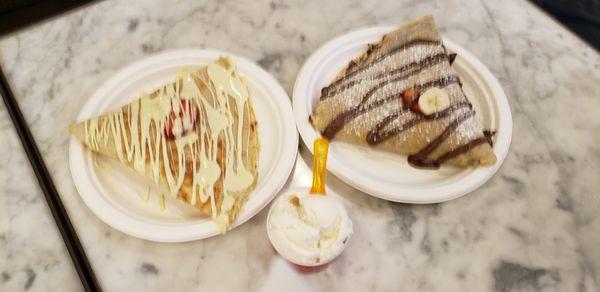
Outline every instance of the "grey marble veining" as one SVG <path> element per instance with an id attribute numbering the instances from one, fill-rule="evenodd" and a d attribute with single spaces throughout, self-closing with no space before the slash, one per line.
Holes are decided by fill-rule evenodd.
<path id="1" fill-rule="evenodd" d="M 45 291 L 61 289 L 66 290 L 76 290 L 82 288 L 79 279 L 42 193 L 15 131 L 3 102 L 0 106 L 0 132 L 4 138 L 0 140 L 0 291 L 17 291 L 21 290 L 38 291 Z"/>
<path id="2" fill-rule="evenodd" d="M 248 1 L 138 1 L 115 1 L 97 3 L 0 40 L 0 62 L 8 77 L 103 287 L 110 291 L 133 290 L 198 289 L 204 291 L 272 290 L 371 291 L 600 291 L 600 82 L 600 58 L 597 52 L 524 0 L 492 1 L 462 0 L 438 1 Z M 500 171 L 483 187 L 466 196 L 448 203 L 419 206 L 391 203 L 357 192 L 329 175 L 332 188 L 343 195 L 355 226 L 355 233 L 345 253 L 324 271 L 310 274 L 298 274 L 275 254 L 266 237 L 264 212 L 224 236 L 183 244 L 159 244 L 132 238 L 108 227 L 89 211 L 75 190 L 68 167 L 66 130 L 92 92 L 123 65 L 161 50 L 186 47 L 215 47 L 251 58 L 273 74 L 291 96 L 295 75 L 308 56 L 329 39 L 347 31 L 375 24 L 398 24 L 425 14 L 433 14 L 442 34 L 460 44 L 482 60 L 499 79 L 509 97 L 514 121 L 512 149 Z M 293 177 L 308 177 L 310 156 L 303 147 Z M 34 252 L 25 262 L 37 262 L 45 256 Z M 293 179 L 289 186 L 301 185 L 307 180 Z"/>

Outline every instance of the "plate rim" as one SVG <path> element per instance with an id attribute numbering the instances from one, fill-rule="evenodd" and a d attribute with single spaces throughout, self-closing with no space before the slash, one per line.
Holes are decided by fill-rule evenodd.
<path id="1" fill-rule="evenodd" d="M 507 97 L 498 80 L 480 60 L 467 50 L 447 38 L 443 38 L 444 44 L 451 50 L 455 52 L 480 74 L 484 82 L 490 89 L 499 112 L 498 129 L 502 128 L 497 137 L 494 147 L 494 151 L 497 157 L 496 165 L 490 167 L 473 169 L 472 173 L 452 183 L 453 185 L 477 174 L 476 180 L 467 186 L 447 192 L 443 195 L 431 196 L 421 199 L 409 198 L 397 195 L 398 189 L 393 190 L 389 189 L 382 190 L 380 185 L 375 186 L 366 184 L 350 170 L 346 170 L 334 155 L 329 157 L 328 170 L 347 184 L 356 189 L 373 196 L 390 201 L 415 204 L 424 204 L 444 202 L 463 196 L 477 189 L 491 178 L 502 165 L 508 154 L 512 138 L 513 125 L 511 112 Z M 313 152 L 312 142 L 307 142 L 311 137 L 320 136 L 309 123 L 307 116 L 313 110 L 306 107 L 307 101 L 311 98 L 310 93 L 307 92 L 311 84 L 311 75 L 319 71 L 321 63 L 327 55 L 340 46 L 354 44 L 362 38 L 380 36 L 397 28 L 393 25 L 380 25 L 354 30 L 341 35 L 327 42 L 314 52 L 302 66 L 296 78 L 292 96 L 293 108 L 298 130 L 303 142 L 312 154 Z M 424 195 L 427 192 L 435 192 L 444 191 L 445 186 L 421 190 L 408 187 L 401 190 Z"/>
<path id="2" fill-rule="evenodd" d="M 246 58 L 224 50 L 192 48 L 182 48 L 167 50 L 145 56 L 120 68 L 107 79 L 101 82 L 99 86 L 90 94 L 78 114 L 75 122 L 81 121 L 94 114 L 93 109 L 101 100 L 102 96 L 108 91 L 117 89 L 124 79 L 142 68 L 184 58 L 215 59 L 222 55 L 233 59 L 238 68 L 255 72 L 253 76 L 244 76 L 249 79 L 254 79 L 274 93 L 268 96 L 281 116 L 282 140 L 281 159 L 274 163 L 273 176 L 265 179 L 264 191 L 270 193 L 251 210 L 245 208 L 238 216 L 232 225 L 229 231 L 250 220 L 267 206 L 285 185 L 294 167 L 298 151 L 298 132 L 294 121 L 285 119 L 285 116 L 293 114 L 290 98 L 279 82 L 275 78 L 256 63 Z M 184 242 L 203 239 L 219 235 L 213 223 L 209 220 L 181 222 L 180 227 L 173 224 L 160 224 L 140 221 L 140 220 L 120 211 L 103 198 L 103 194 L 98 190 L 94 190 L 93 180 L 97 180 L 97 176 L 90 177 L 81 173 L 88 171 L 83 160 L 78 161 L 82 155 L 90 159 L 91 155 L 84 153 L 85 149 L 77 139 L 71 135 L 69 143 L 69 166 L 74 185 L 80 197 L 88 208 L 102 221 L 113 228 L 122 232 L 141 239 L 158 242 Z M 255 192 L 256 187 L 251 194 Z"/>

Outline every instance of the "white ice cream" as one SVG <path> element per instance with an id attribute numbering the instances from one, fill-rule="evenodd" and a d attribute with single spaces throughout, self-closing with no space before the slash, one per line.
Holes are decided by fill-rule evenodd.
<path id="1" fill-rule="evenodd" d="M 293 192 L 284 195 L 277 200 L 271 210 L 268 221 L 269 236 L 275 248 L 283 257 L 297 264 L 312 266 L 327 263 L 340 254 L 344 248 L 349 236 L 352 232 L 352 224 L 343 205 L 335 198 L 329 195 L 325 196 L 313 195 L 297 192 Z"/>

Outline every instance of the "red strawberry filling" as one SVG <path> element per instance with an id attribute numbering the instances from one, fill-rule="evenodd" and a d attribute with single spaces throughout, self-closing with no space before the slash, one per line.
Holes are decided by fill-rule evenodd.
<path id="1" fill-rule="evenodd" d="M 175 139 L 186 135 L 186 134 L 194 129 L 196 120 L 198 114 L 198 110 L 193 101 L 189 100 L 181 99 L 179 102 L 175 101 L 171 101 L 171 110 L 166 120 L 164 125 L 163 132 L 166 138 L 171 139 Z"/>

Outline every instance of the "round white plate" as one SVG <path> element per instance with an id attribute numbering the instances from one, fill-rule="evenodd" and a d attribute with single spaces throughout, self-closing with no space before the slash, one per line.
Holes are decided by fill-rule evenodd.
<path id="1" fill-rule="evenodd" d="M 471 192 L 487 181 L 500 167 L 508 152 L 512 134 L 512 117 L 507 99 L 498 81 L 484 65 L 473 55 L 450 40 L 444 39 L 445 47 L 458 54 L 453 67 L 461 79 L 465 93 L 474 105 L 479 119 L 485 129 L 497 129 L 493 148 L 497 158 L 496 164 L 490 167 L 472 168 L 458 168 L 444 165 L 438 170 L 426 170 L 413 168 L 406 162 L 406 156 L 379 151 L 366 147 L 334 142 L 329 146 L 328 170 L 348 184 L 364 192 L 387 200 L 408 203 L 432 203 L 450 200 Z M 321 89 L 330 83 L 333 78 L 349 61 L 362 53 L 368 44 L 378 42 L 384 34 L 396 28 L 391 26 L 364 29 L 352 32 L 339 37 L 327 43 L 314 53 L 303 66 L 296 80 L 293 95 L 293 104 L 297 127 L 304 142 L 312 153 L 313 143 L 320 135 L 312 126 L 308 119 L 316 104 Z"/>
<path id="2" fill-rule="evenodd" d="M 223 56 L 228 56 L 236 63 L 238 72 L 247 79 L 252 101 L 258 121 L 258 129 L 261 145 L 259 163 L 259 175 L 257 184 L 232 227 L 238 226 L 248 220 L 265 207 L 284 185 L 293 167 L 297 153 L 298 136 L 294 121 L 288 118 L 293 115 L 289 99 L 285 91 L 274 78 L 254 63 L 244 58 L 223 51 L 190 49 L 164 52 L 144 59 L 126 67 L 112 77 L 96 90 L 82 109 L 78 117 L 78 122 L 119 107 L 135 99 L 141 90 L 149 91 L 161 85 L 173 81 L 181 67 L 192 69 Z M 164 211 L 160 206 L 161 191 L 152 182 L 129 170 L 118 162 L 95 156 L 73 137 L 70 142 L 69 155 L 71 172 L 76 187 L 86 205 L 102 220 L 112 227 L 130 235 L 149 240 L 163 242 L 178 242 L 194 240 L 210 237 L 218 233 L 211 219 L 194 208 L 167 195 Z"/>

